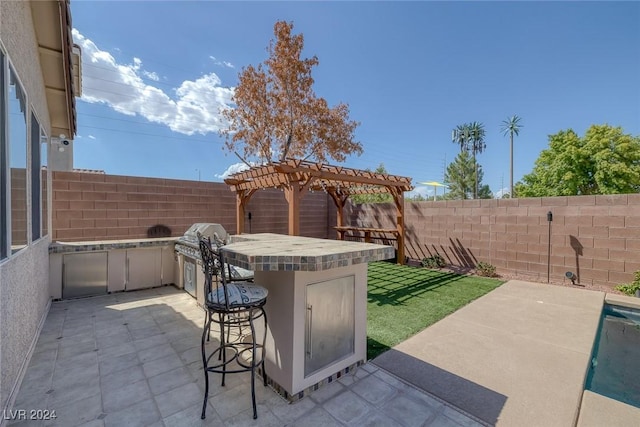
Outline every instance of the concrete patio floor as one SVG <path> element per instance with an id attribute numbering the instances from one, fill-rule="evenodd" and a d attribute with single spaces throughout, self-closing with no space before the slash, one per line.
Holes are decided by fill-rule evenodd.
<path id="1" fill-rule="evenodd" d="M 582 394 L 601 314 L 605 293 L 512 280 L 379 356 L 372 363 L 492 425 L 517 426 L 594 426 L 598 425 L 617 426 L 637 425 L 640 418 L 640 409 L 588 392 Z"/>
<path id="2" fill-rule="evenodd" d="M 147 290 L 52 303 L 51 307 L 13 407 L 13 415 L 19 410 L 55 409 L 57 418 L 49 421 L 9 421 L 9 425 L 110 426 L 260 426 L 366 426 L 478 426 L 482 423 L 370 362 L 295 403 L 289 404 L 272 390 L 257 383 L 258 419 L 252 420 L 249 374 L 229 374 L 226 387 L 221 387 L 217 375 L 210 375 L 210 396 L 206 420 L 200 420 L 204 381 L 200 351 L 200 342 L 204 313 L 189 295 L 173 287 L 161 287 Z"/>

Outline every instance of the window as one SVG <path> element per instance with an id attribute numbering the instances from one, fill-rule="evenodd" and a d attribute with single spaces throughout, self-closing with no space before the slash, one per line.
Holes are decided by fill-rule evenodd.
<path id="1" fill-rule="evenodd" d="M 46 234 L 47 212 L 42 210 L 46 204 L 47 196 L 42 187 L 47 185 L 46 178 L 42 180 L 42 154 L 46 160 L 46 150 L 40 142 L 46 139 L 40 124 L 34 113 L 29 113 L 27 97 L 15 71 L 6 57 L 4 52 L 0 51 L 0 260 L 4 259 L 26 247 L 30 241 L 34 241 Z"/>
<path id="2" fill-rule="evenodd" d="M 31 209 L 32 241 L 35 241 L 41 237 L 41 186 L 41 151 L 42 131 L 39 123 L 33 111 L 31 117 L 31 136 L 30 140 L 31 154 Z"/>
<path id="3" fill-rule="evenodd" d="M 8 109 L 9 161 L 9 167 L 11 223 L 11 251 L 14 253 L 27 246 L 27 133 L 26 96 L 13 69 L 9 67 Z"/>
<path id="4" fill-rule="evenodd" d="M 8 215 L 7 196 L 8 188 L 7 184 L 8 180 L 7 170 L 8 168 L 6 139 L 7 136 L 6 131 L 5 96 L 5 65 L 3 53 L 0 50 L 0 260 L 6 258 L 8 254 L 8 225 L 7 221 Z"/>
<path id="5" fill-rule="evenodd" d="M 40 156 L 41 166 L 41 200 L 42 232 L 42 236 L 46 236 L 48 233 L 48 185 L 47 176 L 48 154 L 46 141 L 48 140 L 47 136 L 43 131 L 41 134 L 41 154 Z"/>

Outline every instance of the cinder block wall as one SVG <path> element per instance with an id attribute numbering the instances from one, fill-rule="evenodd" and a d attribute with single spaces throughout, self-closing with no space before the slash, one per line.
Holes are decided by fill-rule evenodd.
<path id="1" fill-rule="evenodd" d="M 571 271 L 577 275 L 579 283 L 585 285 L 602 285 L 608 287 L 632 281 L 634 272 L 640 269 L 640 194 L 536 198 L 424 202 L 405 202 L 406 243 L 405 248 L 408 258 L 419 260 L 439 252 L 451 265 L 472 269 L 480 260 L 495 265 L 499 273 L 546 282 L 548 252 L 550 248 L 550 280 L 556 282 L 563 281 L 565 272 Z M 395 226 L 395 208 L 390 204 L 356 205 L 349 208 L 351 225 L 387 228 Z M 553 213 L 552 223 L 547 222 L 547 212 Z"/>
<path id="2" fill-rule="evenodd" d="M 634 271 L 640 270 L 640 194 L 624 195 L 475 200 L 405 203 L 406 255 L 416 261 L 439 252 L 451 265 L 471 270 L 480 260 L 493 264 L 499 273 L 544 282 L 547 278 L 547 256 L 550 248 L 549 271 L 551 281 L 563 281 L 566 270 L 574 272 L 580 284 L 610 287 L 633 280 Z M 53 222 L 52 239 L 68 241 L 141 238 L 147 237 L 147 229 L 160 223 L 171 228 L 173 237 L 181 235 L 195 222 L 219 222 L 232 234 L 236 233 L 235 196 L 224 183 L 216 183 L 108 175 L 79 172 L 53 172 Z M 283 193 L 277 190 L 258 191 L 250 200 L 246 209 L 245 232 L 264 232 L 287 233 L 287 206 Z M 303 196 L 301 211 L 301 235 L 323 238 L 335 238 L 336 211 L 333 202 L 324 193 L 310 193 Z M 371 204 L 367 205 L 349 205 L 346 213 L 351 225 L 384 228 L 395 228 L 395 207 L 391 204 Z M 549 210 L 554 216 L 550 225 L 546 217 Z"/>
<path id="3" fill-rule="evenodd" d="M 52 239 L 63 241 L 130 239 L 147 237 L 149 227 L 160 224 L 170 227 L 173 236 L 180 236 L 195 222 L 213 222 L 222 224 L 229 233 L 236 234 L 236 197 L 226 184 L 219 183 L 111 175 L 82 172 L 54 172 L 52 178 L 53 202 Z M 255 193 L 248 203 L 247 214 L 251 211 L 252 219 L 245 218 L 245 231 L 286 233 L 288 228 L 287 206 L 283 193 L 277 190 L 263 190 Z M 336 210 L 326 194 L 311 193 L 303 196 L 301 207 L 301 234 L 305 236 L 327 238 L 330 225 L 327 221 L 331 216 L 326 210 Z"/>

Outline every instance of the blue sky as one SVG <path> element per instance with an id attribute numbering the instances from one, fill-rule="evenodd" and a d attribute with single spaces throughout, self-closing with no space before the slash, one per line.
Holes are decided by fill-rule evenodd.
<path id="1" fill-rule="evenodd" d="M 104 170 L 110 174 L 216 181 L 239 160 L 225 150 L 217 131 L 224 123 L 217 112 L 221 105 L 229 105 L 239 71 L 246 65 L 263 62 L 276 20 L 294 21 L 294 32 L 305 34 L 305 56 L 317 55 L 320 64 L 313 71 L 315 93 L 334 105 L 339 102 L 349 103 L 352 119 L 362 123 L 355 134 L 364 147 L 364 155 L 348 157 L 345 166 L 374 169 L 382 162 L 390 173 L 412 177 L 415 185 L 421 181 L 442 180 L 444 168 L 460 151 L 451 141 L 451 130 L 460 124 L 477 120 L 485 125 L 487 149 L 477 157 L 485 172 L 483 182 L 496 192 L 509 185 L 509 140 L 500 133 L 501 122 L 516 113 L 524 125 L 514 144 L 514 183 L 531 170 L 540 152 L 548 146 L 548 135 L 570 127 L 582 135 L 591 124 L 621 125 L 627 134 L 640 135 L 640 2 L 277 2 L 93 1 L 73 0 L 71 4 L 75 41 L 83 48 L 83 97 L 78 100 L 78 134 L 75 140 L 74 167 Z M 432 194 L 432 187 L 421 187 L 421 194 Z"/>

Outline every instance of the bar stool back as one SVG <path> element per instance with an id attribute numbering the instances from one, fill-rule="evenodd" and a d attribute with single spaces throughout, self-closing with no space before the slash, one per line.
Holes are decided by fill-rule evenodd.
<path id="1" fill-rule="evenodd" d="M 206 314 L 201 343 L 202 358 L 205 377 L 205 392 L 201 418 L 205 420 L 209 388 L 209 373 L 222 373 L 222 386 L 224 386 L 226 374 L 246 372 L 251 372 L 251 394 L 253 410 L 253 419 L 257 418 L 255 394 L 255 377 L 257 368 L 261 369 L 265 387 L 267 383 L 264 364 L 267 318 L 264 308 L 268 292 L 265 288 L 249 282 L 228 281 L 223 267 L 225 264 L 223 248 L 217 244 L 213 248 L 209 238 L 200 236 L 199 244 L 205 278 L 204 289 Z M 207 349 L 212 324 L 219 326 L 219 344 L 212 349 Z M 256 331 L 254 321 L 263 318 L 264 330 L 261 342 L 257 342 Z M 237 337 L 231 338 L 229 329 L 238 327 Z M 250 331 L 249 336 L 243 333 L 247 327 Z"/>

